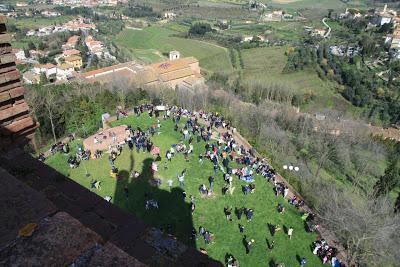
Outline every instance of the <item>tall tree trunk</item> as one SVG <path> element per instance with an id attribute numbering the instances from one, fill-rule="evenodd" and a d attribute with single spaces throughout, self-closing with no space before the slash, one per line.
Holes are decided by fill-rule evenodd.
<path id="1" fill-rule="evenodd" d="M 48 113 L 51 125 L 51 126 L 53 137 L 55 143 L 57 142 L 55 130 L 55 127 L 53 119 L 53 115 L 50 107 L 48 106 L 46 106 Z"/>

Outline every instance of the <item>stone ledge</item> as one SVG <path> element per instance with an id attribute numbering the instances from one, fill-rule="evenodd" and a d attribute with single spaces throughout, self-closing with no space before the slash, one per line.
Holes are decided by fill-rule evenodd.
<path id="1" fill-rule="evenodd" d="M 55 206 L 41 194 L 24 184 L 18 180 L 2 168 L 0 168 L 0 208 L 1 212 L 0 221 L 0 247 L 4 246 L 9 242 L 15 239 L 18 234 L 19 229 L 28 223 L 37 222 L 42 218 L 47 216 L 57 211 Z"/>
<path id="2" fill-rule="evenodd" d="M 103 242 L 100 236 L 91 230 L 83 226 L 80 222 L 64 212 L 59 212 L 53 216 L 42 219 L 30 237 L 26 237 L 18 238 L 12 246 L 9 246 L 0 252 L 0 265 L 5 266 L 66 266 L 70 264 L 76 259 L 85 251 L 93 247 L 97 244 Z"/>

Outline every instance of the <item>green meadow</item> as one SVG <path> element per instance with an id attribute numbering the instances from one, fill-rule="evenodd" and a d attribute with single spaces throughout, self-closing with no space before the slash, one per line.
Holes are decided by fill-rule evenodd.
<path id="1" fill-rule="evenodd" d="M 263 266 L 274 263 L 283 263 L 287 266 L 298 266 L 299 257 L 306 257 L 309 266 L 322 266 L 320 260 L 312 254 L 311 246 L 317 234 L 305 232 L 304 222 L 300 219 L 301 213 L 280 196 L 274 196 L 272 184 L 268 183 L 263 177 L 255 175 L 256 191 L 252 194 L 244 195 L 240 186 L 247 184 L 235 177 L 233 184 L 235 189 L 232 194 L 222 195 L 221 190 L 224 184 L 222 171 L 215 174 L 211 162 L 206 159 L 202 165 L 198 160 L 199 153 L 204 153 L 205 142 L 194 142 L 194 152 L 189 158 L 189 162 L 185 161 L 183 155 L 178 153 L 170 162 L 166 162 L 164 156 L 166 151 L 171 145 L 179 142 L 182 137 L 180 133 L 173 130 L 173 120 L 161 120 L 160 133 L 151 138 L 152 142 L 161 149 L 161 160 L 157 161 L 160 170 L 153 175 L 150 171 L 151 162 L 157 158 L 146 152 L 131 151 L 125 146 L 121 155 L 116 159 L 115 163 L 122 178 L 118 181 L 109 176 L 110 166 L 107 152 L 98 160 L 83 161 L 77 169 L 70 169 L 67 163 L 67 155 L 59 153 L 47 159 L 46 163 L 85 187 L 102 197 L 111 196 L 114 204 L 129 212 L 134 213 L 152 226 L 166 228 L 169 224 L 173 233 L 178 239 L 188 245 L 206 249 L 211 257 L 224 263 L 226 253 L 232 253 L 240 262 L 241 266 Z M 250 223 L 243 217 L 239 220 L 234 214 L 232 222 L 226 220 L 223 208 L 228 206 L 234 207 L 244 207 L 254 209 L 254 218 Z M 130 117 L 117 121 L 113 125 L 129 125 L 147 130 L 156 120 L 146 114 L 139 117 Z M 207 246 L 201 236 L 196 241 L 190 238 L 192 228 L 198 229 L 201 225 L 214 234 L 216 240 Z M 211 197 L 202 197 L 197 189 L 202 184 L 208 185 L 208 179 L 209 175 L 214 175 L 215 179 L 214 189 L 215 195 Z M 239 223 L 245 226 L 245 234 L 248 239 L 255 239 L 255 244 L 247 256 L 243 242 L 243 237 L 238 228 Z M 145 210 L 145 198 L 157 199 L 160 209 Z M 179 188 L 176 176 L 186 168 L 185 188 Z M 283 229 L 272 236 L 268 228 L 268 223 L 278 225 Z M 195 196 L 196 210 L 192 215 L 189 207 L 190 195 Z M 280 214 L 275 210 L 279 202 L 287 208 L 285 214 Z M 92 189 L 90 183 L 93 178 L 101 183 L 101 189 Z M 294 233 L 291 241 L 284 231 L 293 226 Z M 162 180 L 160 187 L 150 185 L 150 181 L 155 178 Z M 71 153 L 75 153 L 77 147 L 82 141 L 71 142 Z M 129 173 L 133 170 L 140 172 L 139 178 L 130 178 Z M 267 248 L 267 244 L 274 240 L 276 244 L 272 251 Z M 169 179 L 173 180 L 173 185 L 170 190 L 165 182 Z M 125 196 L 123 188 L 127 185 L 129 192 L 129 197 Z M 187 197 L 183 198 L 183 190 L 187 193 Z"/>
<path id="2" fill-rule="evenodd" d="M 200 66 L 205 70 L 209 71 L 232 70 L 227 49 L 210 43 L 197 40 L 183 38 L 174 36 L 174 35 L 182 32 L 182 27 L 151 26 L 143 29 L 125 29 L 114 38 L 114 42 L 118 45 L 127 49 L 133 57 L 147 63 L 159 62 L 166 59 L 170 50 L 178 50 L 183 57 L 194 56 L 200 61 Z"/>

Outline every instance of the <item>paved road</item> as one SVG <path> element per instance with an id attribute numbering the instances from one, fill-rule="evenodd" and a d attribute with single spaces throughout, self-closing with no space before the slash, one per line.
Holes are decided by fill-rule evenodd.
<path id="1" fill-rule="evenodd" d="M 331 27 L 326 23 L 326 19 L 328 18 L 324 18 L 323 17 L 322 22 L 328 29 L 328 31 L 324 36 L 324 38 L 328 38 L 330 36 L 331 32 Z"/>

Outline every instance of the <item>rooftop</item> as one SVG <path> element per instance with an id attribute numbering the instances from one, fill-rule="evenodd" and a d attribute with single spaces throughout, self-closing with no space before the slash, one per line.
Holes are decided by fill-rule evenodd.
<path id="1" fill-rule="evenodd" d="M 76 49 L 68 49 L 70 50 L 66 50 L 62 53 L 66 56 L 79 55 L 80 55 L 80 51 Z"/>
<path id="2" fill-rule="evenodd" d="M 197 63 L 199 63 L 197 59 L 193 57 L 184 57 L 186 58 L 182 58 L 171 61 L 166 61 L 150 65 L 149 67 L 153 68 L 158 74 L 161 74 L 185 68 L 188 68 L 190 64 Z"/>
<path id="3" fill-rule="evenodd" d="M 73 56 L 69 56 L 65 58 L 66 63 L 67 62 L 71 62 L 79 60 L 83 60 L 82 59 L 80 56 L 72 55 Z"/>
<path id="4" fill-rule="evenodd" d="M 46 64 L 36 64 L 33 66 L 37 68 L 50 69 L 56 67 L 54 64 L 48 63 Z"/>
<path id="5" fill-rule="evenodd" d="M 65 70 L 73 68 L 73 65 L 66 63 L 62 64 L 57 67 L 62 70 Z"/>

